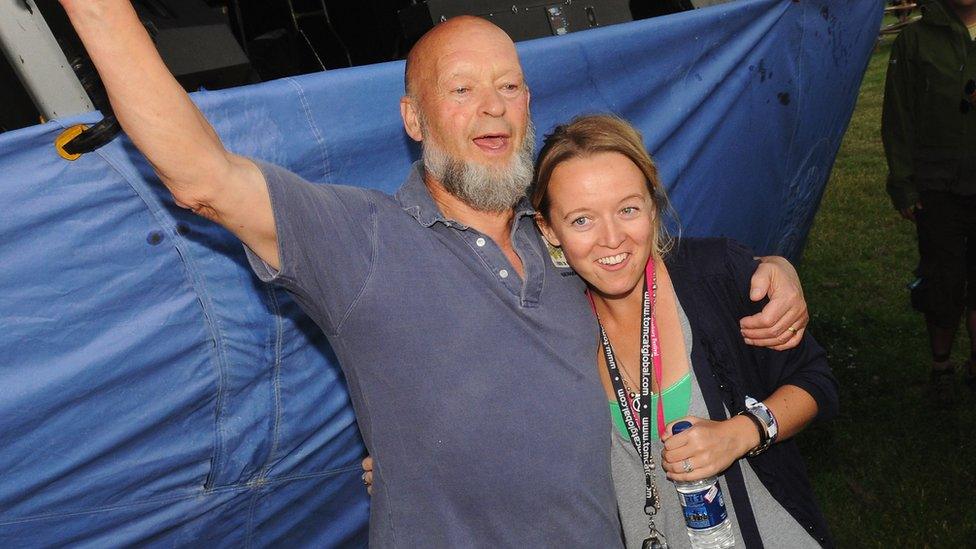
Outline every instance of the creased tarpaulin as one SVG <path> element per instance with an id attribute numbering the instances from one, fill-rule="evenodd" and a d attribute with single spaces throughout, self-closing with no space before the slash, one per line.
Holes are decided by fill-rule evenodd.
<path id="1" fill-rule="evenodd" d="M 337 363 L 323 336 L 285 293 L 260 283 L 247 269 L 241 247 L 228 232 L 175 206 L 142 157 L 122 138 L 72 163 L 58 157 L 52 144 L 63 126 L 99 118 L 94 114 L 0 135 L 0 437 L 0 546 L 208 545 L 213 546 L 363 545 L 369 507 L 357 465 L 363 451 Z M 533 116 L 541 135 L 579 113 L 610 110 L 636 123 L 657 157 L 685 234 L 733 236 L 760 251 L 796 256 L 807 233 L 852 109 L 880 21 L 881 2 L 763 1 L 750 1 L 519 44 L 532 95 Z M 231 150 L 286 166 L 311 180 L 375 186 L 392 192 L 404 178 L 416 151 L 402 130 L 398 110 L 403 64 L 389 63 L 193 95 Z"/>

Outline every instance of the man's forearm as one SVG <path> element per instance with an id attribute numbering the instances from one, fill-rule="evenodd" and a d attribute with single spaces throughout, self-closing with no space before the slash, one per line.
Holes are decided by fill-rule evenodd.
<path id="1" fill-rule="evenodd" d="M 227 154 L 215 132 L 166 67 L 128 0 L 62 0 L 62 4 L 94 63 L 105 86 L 114 111 L 122 127 L 133 142 L 146 157 L 179 202 L 191 207 L 217 191 L 199 187 L 199 181 L 211 185 L 222 180 L 217 175 L 229 168 Z"/>
<path id="2" fill-rule="evenodd" d="M 917 202 L 917 193 L 914 187 L 913 170 L 915 123 L 915 100 L 914 85 L 917 77 L 911 48 L 907 44 L 907 37 L 899 36 L 892 46 L 888 68 L 886 75 L 881 121 L 881 136 L 888 167 L 888 174 L 886 188 L 895 209 L 902 210 L 909 208 Z"/>
<path id="3" fill-rule="evenodd" d="M 253 161 L 228 153 L 212 127 L 166 67 L 128 0 L 60 0 L 94 63 L 105 86 L 117 118 L 128 136 L 149 161 L 178 204 L 226 227 L 273 267 L 278 268 L 277 240 L 270 199 L 263 175 Z"/>

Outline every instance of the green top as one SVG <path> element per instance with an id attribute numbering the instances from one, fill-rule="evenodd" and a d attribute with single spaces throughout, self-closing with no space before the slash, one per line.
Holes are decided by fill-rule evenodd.
<path id="1" fill-rule="evenodd" d="M 662 392 L 665 396 L 664 407 L 664 413 L 666 424 L 687 415 L 690 403 L 692 386 L 691 379 L 691 370 Z M 609 401 L 612 420 L 619 431 L 625 438 L 630 438 L 619 404 L 615 401 Z M 651 415 L 651 431 L 656 432 L 656 423 L 657 415 L 656 410 L 658 399 L 658 395 L 654 393 L 651 397 L 651 408 L 656 411 Z"/>

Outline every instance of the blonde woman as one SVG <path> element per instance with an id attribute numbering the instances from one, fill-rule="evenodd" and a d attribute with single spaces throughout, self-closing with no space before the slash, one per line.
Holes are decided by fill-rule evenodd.
<path id="1" fill-rule="evenodd" d="M 554 129 L 540 153 L 531 197 L 541 232 L 586 282 L 589 296 L 602 329 L 596 359 L 613 418 L 612 467 L 626 546 L 639 547 L 648 539 L 666 540 L 671 547 L 689 546 L 684 520 L 671 480 L 688 481 L 719 475 L 737 546 L 811 547 L 832 545 L 826 523 L 814 499 L 800 455 L 790 438 L 811 421 L 835 415 L 838 406 L 836 384 L 821 347 L 807 333 L 797 348 L 781 353 L 744 344 L 737 321 L 760 307 L 749 299 L 749 281 L 758 263 L 751 252 L 728 239 L 670 239 L 663 233 L 662 216 L 668 203 L 656 169 L 637 131 L 624 121 L 610 116 L 586 116 Z M 670 427 L 680 419 L 690 421 L 694 428 L 673 436 Z M 642 440 L 650 441 L 644 454 Z"/>

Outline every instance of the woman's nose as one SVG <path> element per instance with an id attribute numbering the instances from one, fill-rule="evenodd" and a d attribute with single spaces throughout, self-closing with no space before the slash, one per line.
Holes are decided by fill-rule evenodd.
<path id="1" fill-rule="evenodd" d="M 624 241 L 624 232 L 620 226 L 614 221 L 609 221 L 603 225 L 600 237 L 600 245 L 610 248 L 617 248 Z"/>

